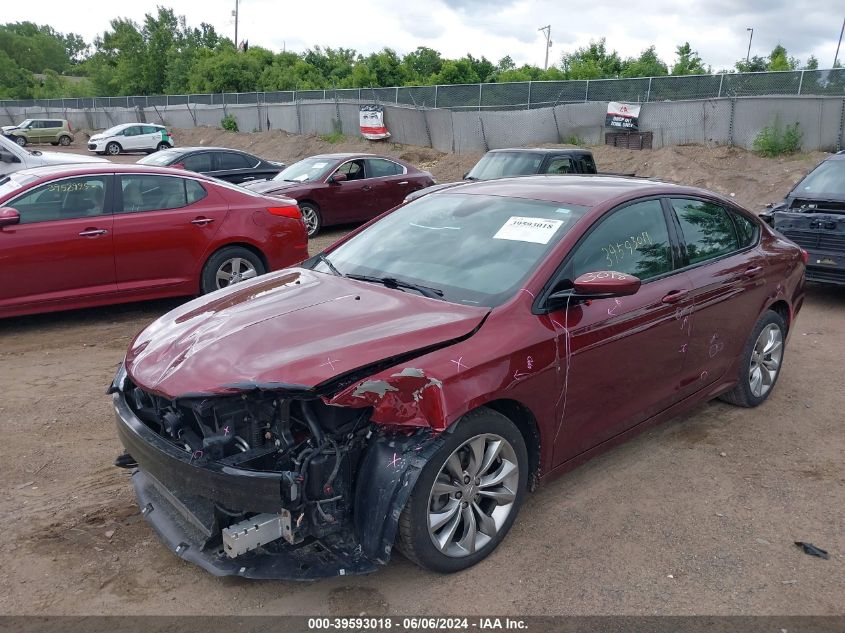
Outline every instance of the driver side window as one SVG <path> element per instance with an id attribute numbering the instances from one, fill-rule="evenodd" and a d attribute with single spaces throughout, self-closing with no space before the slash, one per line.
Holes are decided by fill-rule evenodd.
<path id="1" fill-rule="evenodd" d="M 346 174 L 348 180 L 359 180 L 365 178 L 363 160 L 354 160 L 343 164 L 337 169 L 335 173 L 341 173 Z"/>
<path id="2" fill-rule="evenodd" d="M 587 272 L 610 270 L 631 274 L 644 281 L 671 271 L 673 267 L 672 250 L 667 227 L 660 201 L 656 199 L 635 203 L 613 212 L 600 221 L 598 225 L 576 249 L 571 261 L 572 280 Z"/>

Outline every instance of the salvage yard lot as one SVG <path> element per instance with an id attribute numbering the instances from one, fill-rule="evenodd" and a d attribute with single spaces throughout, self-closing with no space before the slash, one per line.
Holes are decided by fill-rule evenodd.
<path id="1" fill-rule="evenodd" d="M 338 578 L 309 584 L 218 579 L 176 557 L 164 547 L 137 513 L 127 473 L 111 465 L 122 449 L 115 435 L 110 399 L 103 393 L 134 334 L 180 301 L 164 301 L 2 320 L 0 324 L 0 429 L 4 438 L 0 471 L 0 515 L 5 518 L 0 550 L 0 607 L 5 614 L 289 614 L 656 614 L 834 614 L 845 604 L 845 432 L 842 375 L 845 346 L 845 290 L 810 285 L 805 305 L 790 335 L 782 374 L 770 400 L 754 411 L 715 402 L 649 432 L 530 494 L 510 535 L 490 557 L 462 574 L 444 576 L 422 571 L 397 554 L 389 566 L 370 576 Z M 819 156 L 767 162 L 733 150 L 683 147 L 644 153 L 600 149 L 595 154 L 601 170 L 651 173 L 661 161 L 672 166 L 676 178 L 731 194 L 750 206 L 777 199 Z M 478 157 L 435 156 L 428 150 L 393 148 L 396 155 L 416 151 L 440 181 L 460 176 Z M 830 561 L 805 555 L 792 543 L 805 540 L 830 551 Z M 328 231 L 312 242 L 312 253 L 341 236 L 346 229 Z M 253 150 L 271 159 L 299 159 L 287 137 L 279 155 Z M 254 135 L 238 135 L 231 146 L 243 147 Z M 188 130 L 176 133 L 177 144 L 188 145 Z M 327 147 L 311 138 L 313 153 Z M 755 168 L 737 173 L 744 159 Z"/>

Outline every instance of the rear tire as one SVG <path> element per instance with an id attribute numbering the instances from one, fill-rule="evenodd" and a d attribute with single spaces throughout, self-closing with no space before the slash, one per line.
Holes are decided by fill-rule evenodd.
<path id="1" fill-rule="evenodd" d="M 316 204 L 309 202 L 299 203 L 299 207 L 306 225 L 308 237 L 309 238 L 313 237 L 318 234 L 322 227 L 322 221 L 320 211 Z"/>
<path id="2" fill-rule="evenodd" d="M 505 536 L 515 520 L 526 491 L 529 466 L 526 446 L 521 433 L 506 416 L 482 406 L 464 416 L 451 433 L 444 434 L 445 442 L 425 465 L 400 517 L 396 546 L 409 560 L 426 569 L 444 573 L 461 571 L 481 561 L 495 549 Z"/>
<path id="3" fill-rule="evenodd" d="M 266 269 L 260 257 L 248 249 L 238 246 L 229 246 L 219 250 L 210 257 L 203 268 L 201 279 L 201 293 L 206 294 L 264 274 Z"/>
<path id="4" fill-rule="evenodd" d="M 157 146 L 155 151 L 160 151 L 168 149 L 171 147 L 168 143 L 164 142 L 160 142 Z"/>
<path id="5" fill-rule="evenodd" d="M 66 136 L 62 136 L 59 140 L 59 144 L 62 146 L 66 147 L 70 145 L 72 141 L 70 137 Z"/>
<path id="6" fill-rule="evenodd" d="M 105 150 L 106 154 L 111 156 L 115 156 L 120 154 L 122 150 L 121 146 L 116 142 L 109 142 L 106 146 Z"/>
<path id="7" fill-rule="evenodd" d="M 766 400 L 773 390 L 779 376 L 783 361 L 787 327 L 782 317 L 776 312 L 769 310 L 762 315 L 755 325 L 743 350 L 739 368 L 738 383 L 733 389 L 719 396 L 720 399 L 733 405 L 749 408 L 756 407 Z"/>

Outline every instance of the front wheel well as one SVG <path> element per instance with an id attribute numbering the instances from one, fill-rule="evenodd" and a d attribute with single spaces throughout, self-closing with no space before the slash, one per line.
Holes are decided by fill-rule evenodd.
<path id="1" fill-rule="evenodd" d="M 541 439 L 536 419 L 530 409 L 518 401 L 509 399 L 501 399 L 485 403 L 485 406 L 498 412 L 505 416 L 517 427 L 524 439 L 528 454 L 529 464 L 529 473 L 528 484 L 530 490 L 534 490 L 538 483 L 540 471 Z"/>
<path id="2" fill-rule="evenodd" d="M 788 332 L 791 325 L 791 311 L 788 304 L 785 300 L 779 300 L 772 304 L 768 309 L 775 312 L 783 319 Z"/>

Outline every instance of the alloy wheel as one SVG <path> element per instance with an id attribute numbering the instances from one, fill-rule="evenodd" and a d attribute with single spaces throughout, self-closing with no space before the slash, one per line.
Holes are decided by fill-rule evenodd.
<path id="1" fill-rule="evenodd" d="M 772 387 L 780 369 L 783 352 L 783 337 L 781 329 L 776 324 L 768 324 L 760 333 L 752 351 L 749 373 L 749 383 L 752 394 L 758 398 L 764 396 Z"/>
<path id="2" fill-rule="evenodd" d="M 513 446 L 501 436 L 493 434 L 482 434 L 469 439 L 451 454 L 436 477 L 429 496 L 428 525 L 429 534 L 436 548 L 445 555 L 457 558 L 469 556 L 487 545 L 497 534 L 514 508 L 519 482 L 518 460 Z"/>
<path id="3" fill-rule="evenodd" d="M 242 281 L 256 277 L 258 273 L 254 265 L 246 259 L 239 257 L 234 257 L 223 262 L 218 269 L 215 276 L 217 289 L 221 289 Z"/>
<path id="4" fill-rule="evenodd" d="M 313 235 L 316 231 L 318 227 L 318 218 L 316 210 L 309 206 L 304 206 L 300 208 L 307 230 L 309 236 Z"/>

